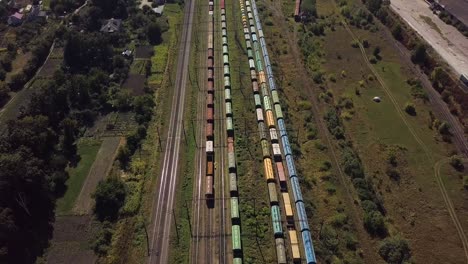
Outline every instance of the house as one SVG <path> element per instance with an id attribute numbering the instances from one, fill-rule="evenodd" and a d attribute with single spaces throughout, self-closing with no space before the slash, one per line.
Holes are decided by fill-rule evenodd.
<path id="1" fill-rule="evenodd" d="M 8 25 L 12 26 L 16 26 L 21 24 L 23 21 L 23 19 L 24 15 L 20 13 L 17 12 L 9 16 L 8 21 Z"/>
<path id="2" fill-rule="evenodd" d="M 42 10 L 40 5 L 33 5 L 29 15 L 28 16 L 28 20 L 31 21 L 38 21 L 45 22 L 47 18 L 47 12 Z"/>
<path id="3" fill-rule="evenodd" d="M 104 23 L 100 30 L 101 32 L 108 33 L 119 32 L 121 29 L 122 24 L 122 20 L 121 19 L 117 19 L 111 18 Z"/>

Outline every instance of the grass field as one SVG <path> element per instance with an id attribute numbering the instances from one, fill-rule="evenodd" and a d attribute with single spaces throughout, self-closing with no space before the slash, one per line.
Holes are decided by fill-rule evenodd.
<path id="1" fill-rule="evenodd" d="M 67 190 L 64 196 L 57 201 L 56 214 L 59 215 L 65 215 L 70 213 L 81 190 L 83 183 L 86 178 L 95 159 L 101 145 L 101 141 L 95 140 L 82 140 L 77 144 L 78 150 L 78 155 L 80 156 L 80 160 L 76 167 L 70 168 L 68 170 L 70 176 L 66 183 L 67 187 Z"/>

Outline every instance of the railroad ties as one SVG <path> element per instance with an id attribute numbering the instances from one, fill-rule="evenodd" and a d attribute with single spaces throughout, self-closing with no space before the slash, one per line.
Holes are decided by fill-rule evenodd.
<path id="1" fill-rule="evenodd" d="M 291 248 L 291 255 L 293 262 L 301 262 L 297 230 L 301 231 L 306 263 L 315 264 L 316 260 L 309 227 L 298 179 L 286 129 L 283 115 L 277 91 L 262 29 L 255 2 L 245 1 L 245 10 L 243 0 L 240 0 L 244 33 L 247 49 L 247 53 L 251 74 L 251 78 L 257 117 L 258 126 L 264 162 L 265 177 L 267 181 L 270 199 L 273 228 L 275 239 L 278 263 L 287 263 L 286 251 L 283 228 L 281 219 L 280 200 L 277 196 L 280 196 L 283 203 L 286 218 L 287 234 Z M 286 169 L 289 176 L 289 185 L 293 193 L 297 217 L 299 225 L 296 227 L 293 208 L 288 190 L 287 178 L 285 174 Z M 280 194 L 278 195 L 276 185 L 275 172 L 278 177 Z M 270 145 L 273 153 L 273 159 L 270 152 Z M 270 89 L 267 88 L 267 82 Z M 268 135 L 270 139 L 268 143 Z"/>

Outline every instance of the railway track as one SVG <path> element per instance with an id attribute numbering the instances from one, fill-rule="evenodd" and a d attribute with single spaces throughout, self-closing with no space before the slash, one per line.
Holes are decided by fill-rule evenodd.
<path id="1" fill-rule="evenodd" d="M 172 215 L 178 171 L 178 166 L 184 109 L 190 50 L 191 46 L 192 30 L 192 23 L 195 4 L 195 0 L 187 0 L 184 13 L 184 23 L 185 27 L 183 27 L 177 64 L 177 72 L 172 103 L 172 107 L 166 145 L 163 160 L 162 171 L 157 183 L 157 189 L 153 208 L 150 247 L 150 253 L 148 259 L 148 263 L 168 263 L 169 251 L 170 234 L 172 223 Z"/>
<path id="2" fill-rule="evenodd" d="M 224 89 L 218 89 L 214 92 L 219 95 L 215 97 L 217 102 L 218 116 L 217 120 L 218 126 L 218 146 L 217 150 L 218 164 L 218 177 L 215 177 L 215 181 L 218 191 L 215 197 L 215 210 L 216 208 L 218 230 L 215 232 L 216 240 L 218 247 L 216 254 L 218 263 L 227 263 L 228 256 L 226 253 L 227 248 L 226 237 L 226 213 L 227 207 L 225 198 L 226 198 L 225 180 L 227 168 L 225 159 L 226 155 L 226 128 L 225 124 L 226 120 L 226 114 L 224 104 L 225 102 Z M 217 87 L 222 88 L 224 78 L 222 69 L 223 67 L 222 53 L 220 51 L 216 52 L 222 45 L 222 40 L 218 30 L 221 28 L 221 14 L 219 6 L 219 0 L 215 6 L 214 14 L 215 20 L 214 18 L 215 60 L 215 64 L 216 70 L 215 74 L 216 78 L 215 83 Z"/>

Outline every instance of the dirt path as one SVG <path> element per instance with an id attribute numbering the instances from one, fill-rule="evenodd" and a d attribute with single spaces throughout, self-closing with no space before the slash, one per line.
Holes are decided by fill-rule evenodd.
<path id="1" fill-rule="evenodd" d="M 414 138 L 418 143 L 425 153 L 428 159 L 434 163 L 436 162 L 430 150 L 417 134 L 412 127 L 408 122 L 401 108 L 398 104 L 392 93 L 385 83 L 382 78 L 370 62 L 365 50 L 365 49 L 359 40 L 354 34 L 344 20 L 342 23 L 353 39 L 357 43 L 359 43 L 359 47 L 362 54 L 363 59 L 368 67 L 376 77 L 384 91 L 390 99 L 396 110 L 401 119 L 405 124 Z M 453 222 L 457 230 L 459 236 L 463 245 L 464 250 L 466 258 L 468 259 L 468 241 L 465 234 L 463 228 L 460 223 L 456 213 L 452 202 L 448 195 L 447 191 L 439 175 L 437 167 L 440 162 L 439 160 L 434 167 L 434 177 L 435 177 L 448 211 Z"/>
<path id="2" fill-rule="evenodd" d="M 73 213 L 79 215 L 90 214 L 93 205 L 93 201 L 91 196 L 95 189 L 99 181 L 105 178 L 109 172 L 111 168 L 119 147 L 124 142 L 123 138 L 119 137 L 110 137 L 108 138 L 104 138 L 103 142 L 97 154 L 96 158 L 84 183 L 80 193 L 76 201 L 75 205 L 73 209 Z"/>
<path id="3" fill-rule="evenodd" d="M 455 27 L 448 25 L 433 14 L 426 2 L 422 0 L 414 0 L 410 1 L 406 0 L 391 0 L 391 8 L 434 48 L 447 63 L 459 74 L 468 74 L 468 39 L 459 32 Z M 433 22 L 428 23 L 429 19 Z"/>
<path id="4" fill-rule="evenodd" d="M 319 103 L 317 99 L 316 92 L 311 84 L 315 83 L 310 77 L 303 62 L 302 54 L 297 44 L 297 33 L 295 29 L 292 33 L 283 21 L 286 21 L 279 2 L 274 2 L 271 8 L 272 8 L 275 21 L 281 22 L 279 24 L 282 29 L 281 31 L 290 37 L 285 37 L 288 41 L 290 49 L 290 53 L 293 58 L 294 64 L 295 74 L 302 84 L 301 86 L 306 88 L 313 107 L 314 119 L 317 126 L 319 137 L 325 139 L 325 143 L 330 151 L 333 167 L 336 168 L 339 180 L 346 193 L 347 199 L 343 200 L 349 210 L 350 216 L 357 232 L 358 241 L 364 255 L 365 263 L 380 263 L 381 260 L 377 253 L 377 251 L 366 231 L 364 227 L 362 214 L 360 210 L 353 202 L 355 199 L 352 188 L 347 176 L 345 175 L 341 165 L 341 160 L 332 141 L 330 134 L 322 118 L 323 115 L 318 107 Z"/>

